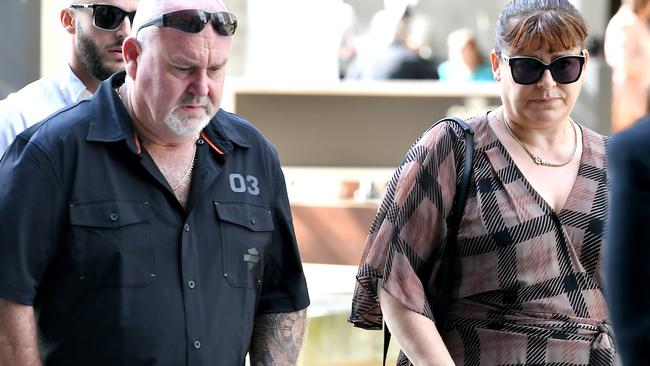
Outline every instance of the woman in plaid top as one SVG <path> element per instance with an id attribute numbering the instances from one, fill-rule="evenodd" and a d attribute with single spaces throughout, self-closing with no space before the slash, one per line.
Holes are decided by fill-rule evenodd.
<path id="1" fill-rule="evenodd" d="M 361 327 L 380 330 L 384 319 L 402 350 L 399 365 L 549 365 L 619 365 L 611 333 L 601 279 L 601 251 L 607 198 L 605 138 L 572 120 L 570 115 L 582 86 L 581 78 L 590 58 L 585 46 L 587 28 L 583 17 L 568 0 L 512 0 L 503 7 L 497 25 L 495 49 L 490 52 L 494 77 L 501 87 L 502 107 L 467 121 L 474 131 L 474 159 L 467 203 L 461 221 L 453 265 L 444 273 L 438 271 L 458 179 L 465 159 L 464 132 L 454 124 L 439 124 L 422 135 L 406 155 L 388 187 L 364 247 L 350 321 Z M 447 300 L 436 295 L 439 282 L 450 281 L 453 289 L 444 330 L 436 328 L 431 308 Z"/>

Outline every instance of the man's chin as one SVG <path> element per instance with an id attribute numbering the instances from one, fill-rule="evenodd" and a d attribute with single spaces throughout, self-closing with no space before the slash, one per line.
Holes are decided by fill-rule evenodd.
<path id="1" fill-rule="evenodd" d="M 186 119 L 182 121 L 166 121 L 166 125 L 172 132 L 180 137 L 198 137 L 199 133 L 207 126 L 211 119 L 205 117 L 198 119 Z"/>
<path id="2" fill-rule="evenodd" d="M 112 57 L 107 60 L 107 62 L 104 62 L 103 67 L 106 71 L 110 71 L 112 75 L 116 72 L 121 71 L 125 69 L 125 65 L 123 60 L 121 57 L 118 59 L 113 59 Z"/>

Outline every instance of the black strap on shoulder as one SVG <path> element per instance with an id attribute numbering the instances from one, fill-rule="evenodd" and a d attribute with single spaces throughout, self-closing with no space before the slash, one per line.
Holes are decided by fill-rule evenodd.
<path id="1" fill-rule="evenodd" d="M 436 286 L 439 290 L 436 303 L 432 305 L 432 309 L 437 328 L 441 333 L 445 331 L 447 323 L 449 306 L 453 298 L 453 292 L 455 273 L 452 272 L 459 267 L 455 264 L 458 249 L 457 242 L 457 238 L 461 221 L 465 208 L 468 193 L 472 170 L 474 145 L 473 140 L 473 132 L 466 122 L 458 118 L 450 117 L 442 120 L 456 122 L 464 130 L 465 144 L 465 162 L 461 178 L 458 182 L 455 195 L 455 202 L 450 215 L 447 239 L 442 255 L 441 262 L 440 274 L 437 278 Z"/>
<path id="2" fill-rule="evenodd" d="M 455 209 L 451 214 L 449 233 L 454 233 L 450 237 L 450 239 L 455 245 L 456 241 L 461 219 L 464 212 L 471 177 L 473 162 L 473 155 L 474 147 L 473 132 L 468 124 L 464 120 L 454 117 L 448 117 L 437 122 L 438 123 L 442 121 L 452 121 L 459 125 L 464 130 L 465 144 L 465 163 L 461 179 L 458 184 L 455 195 Z M 454 245 L 451 248 L 457 247 Z"/>
<path id="3" fill-rule="evenodd" d="M 470 126 L 462 119 L 454 117 L 446 117 L 434 123 L 429 129 L 442 122 L 451 123 L 455 123 L 462 128 L 464 132 L 465 142 L 465 162 L 461 178 L 456 187 L 455 199 L 456 201 L 450 214 L 448 233 L 445 253 L 443 253 L 444 258 L 441 273 L 446 274 L 444 282 L 440 284 L 442 285 L 440 300 L 437 305 L 433 310 L 437 328 L 442 332 L 446 326 L 448 308 L 452 299 L 453 285 L 449 273 L 451 270 L 451 260 L 455 255 L 457 248 L 457 236 L 464 211 L 466 203 L 472 171 L 474 146 L 473 133 Z M 382 365 L 385 366 L 391 336 L 390 332 L 384 321 L 384 337 L 383 358 Z"/>

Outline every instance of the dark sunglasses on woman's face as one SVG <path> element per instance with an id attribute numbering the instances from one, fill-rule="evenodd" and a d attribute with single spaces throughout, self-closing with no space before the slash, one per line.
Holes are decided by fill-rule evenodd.
<path id="1" fill-rule="evenodd" d="M 510 57 L 502 54 L 501 58 L 510 66 L 512 78 L 517 84 L 528 85 L 536 83 L 542 76 L 545 70 L 549 70 L 554 80 L 560 84 L 569 84 L 575 82 L 580 78 L 585 60 L 585 55 L 571 55 L 558 57 L 549 64 L 547 64 L 538 59 L 533 57 L 522 56 Z"/>
<path id="2" fill-rule="evenodd" d="M 93 25 L 98 28 L 111 31 L 117 30 L 122 23 L 125 17 L 128 17 L 132 25 L 136 11 L 128 12 L 118 7 L 110 5 L 96 4 L 71 4 L 70 8 L 78 9 L 83 8 L 93 8 Z"/>
<path id="3" fill-rule="evenodd" d="M 150 26 L 167 27 L 172 28 L 189 33 L 197 33 L 202 31 L 208 22 L 211 22 L 214 29 L 222 36 L 233 36 L 237 27 L 237 19 L 233 14 L 226 12 L 219 12 L 211 13 L 201 10 L 192 9 L 194 10 L 182 10 L 164 14 L 145 23 L 138 29 L 138 32 L 144 28 Z"/>

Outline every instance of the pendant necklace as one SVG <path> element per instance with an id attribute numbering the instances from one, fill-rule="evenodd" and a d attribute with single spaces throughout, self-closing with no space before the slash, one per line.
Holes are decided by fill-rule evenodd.
<path id="1" fill-rule="evenodd" d="M 558 163 L 553 163 L 545 161 L 538 155 L 532 152 L 529 147 L 518 138 L 511 129 L 507 117 L 503 113 L 503 121 L 505 126 L 507 130 L 511 136 L 524 150 L 537 165 L 552 167 L 561 167 L 566 165 L 573 160 L 574 157 L 577 150 L 578 141 L 577 140 L 577 130 L 575 122 L 569 117 L 569 121 L 574 131 L 574 144 L 573 149 L 569 157 L 565 161 Z"/>

